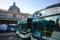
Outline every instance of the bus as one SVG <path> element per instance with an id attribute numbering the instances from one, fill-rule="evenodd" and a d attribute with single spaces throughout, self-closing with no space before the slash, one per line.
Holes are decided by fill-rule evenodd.
<path id="1" fill-rule="evenodd" d="M 56 27 L 55 22 L 52 20 L 48 20 L 50 21 L 43 19 L 36 19 L 34 20 L 33 21 L 32 33 L 32 38 L 31 36 L 32 40 L 40 40 L 40 39 L 44 40 L 45 39 L 46 40 L 47 38 L 45 37 L 51 37 L 52 33 L 52 32 L 57 30 Z"/>
<path id="2" fill-rule="evenodd" d="M 20 40 L 31 40 L 31 31 L 29 30 L 32 30 L 28 28 L 27 23 L 26 21 L 23 21 L 16 25 L 17 29 L 16 27 L 16 33 L 20 38 Z"/>
<path id="3" fill-rule="evenodd" d="M 16 28 L 17 26 L 16 30 L 16 34 L 20 37 L 21 40 L 34 40 L 47 39 L 46 37 L 51 37 L 52 33 L 52 32 L 57 30 L 56 27 L 56 25 L 54 21 L 52 20 L 40 19 L 33 19 L 32 23 L 32 27 L 30 28 L 29 29 L 30 25 L 28 28 L 27 21 L 22 21 L 18 24 L 17 24 Z M 31 32 L 31 30 L 32 30 L 32 31 Z"/>

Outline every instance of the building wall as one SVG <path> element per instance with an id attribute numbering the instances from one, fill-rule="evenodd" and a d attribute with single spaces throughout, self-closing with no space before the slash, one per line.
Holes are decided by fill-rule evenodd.
<path id="1" fill-rule="evenodd" d="M 22 12 L 18 13 L 20 12 L 11 11 L 5 10 L 7 11 L 3 10 L 0 10 L 0 17 L 4 18 L 2 17 L 7 18 L 13 18 L 24 19 L 29 18 L 27 17 L 32 15 L 31 14 L 25 13 L 20 13 Z"/>
<path id="2" fill-rule="evenodd" d="M 60 7 L 55 7 L 51 8 L 45 9 L 41 11 L 43 17 L 44 16 L 51 15 L 55 14 L 60 13 Z"/>

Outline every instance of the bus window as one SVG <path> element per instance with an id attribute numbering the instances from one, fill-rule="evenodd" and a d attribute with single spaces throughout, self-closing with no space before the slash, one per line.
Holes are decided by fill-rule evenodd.
<path id="1" fill-rule="evenodd" d="M 53 20 L 49 20 L 47 23 L 46 30 L 49 31 L 45 34 L 48 36 L 51 36 L 53 31 L 54 31 L 58 30 L 56 28 L 55 22 Z"/>

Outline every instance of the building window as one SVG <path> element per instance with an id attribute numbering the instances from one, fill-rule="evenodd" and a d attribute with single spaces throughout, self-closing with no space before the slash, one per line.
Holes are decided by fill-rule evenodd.
<path id="1" fill-rule="evenodd" d="M 13 17 L 16 17 L 16 14 L 13 14 Z"/>

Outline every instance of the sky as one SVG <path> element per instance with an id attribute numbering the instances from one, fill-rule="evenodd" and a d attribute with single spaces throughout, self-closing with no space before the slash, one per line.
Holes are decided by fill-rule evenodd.
<path id="1" fill-rule="evenodd" d="M 0 9 L 8 10 L 11 5 L 13 5 L 14 1 L 15 2 L 17 7 L 21 9 L 19 10 L 24 13 L 26 13 L 33 14 L 35 11 L 43 9 L 47 7 L 48 6 L 58 3 L 60 3 L 60 0 L 0 0 Z"/>

